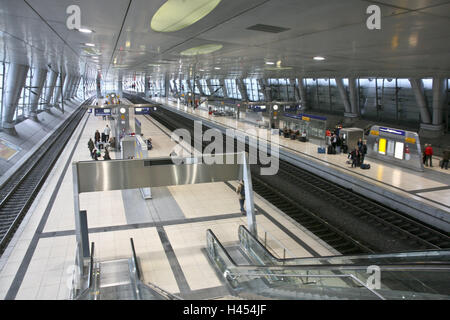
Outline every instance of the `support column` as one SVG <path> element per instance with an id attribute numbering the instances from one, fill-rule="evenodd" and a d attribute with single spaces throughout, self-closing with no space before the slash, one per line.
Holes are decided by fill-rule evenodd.
<path id="1" fill-rule="evenodd" d="M 245 84 L 243 80 L 244 79 L 238 78 L 237 77 L 236 81 L 238 88 L 241 94 L 243 102 L 244 101 L 249 101 L 248 96 L 247 89 Z"/>
<path id="2" fill-rule="evenodd" d="M 70 87 L 73 81 L 73 79 L 71 75 L 67 75 L 64 82 L 63 88 L 63 92 L 62 94 L 63 100 L 68 100 L 68 96 L 70 92 Z"/>
<path id="3" fill-rule="evenodd" d="M 71 98 L 75 98 L 75 97 L 77 93 L 80 81 L 81 78 L 78 76 L 76 76 L 75 79 L 72 92 L 71 97 Z"/>
<path id="4" fill-rule="evenodd" d="M 16 135 L 15 126 L 13 119 L 22 90 L 25 84 L 27 75 L 29 68 L 28 66 L 11 63 L 8 72 L 4 90 L 4 98 L 3 105 L 4 107 L 2 115 L 2 128 L 9 134 Z"/>
<path id="5" fill-rule="evenodd" d="M 261 90 L 264 95 L 265 99 L 265 101 L 269 102 L 273 100 L 272 97 L 272 92 L 270 87 L 267 82 L 267 80 L 262 79 L 258 79 L 259 86 L 261 87 Z"/>
<path id="6" fill-rule="evenodd" d="M 121 74 L 119 74 L 118 83 L 118 90 L 117 94 L 118 94 L 121 99 L 123 95 L 123 75 Z"/>
<path id="7" fill-rule="evenodd" d="M 425 98 L 424 92 L 423 83 L 421 79 L 409 79 L 411 86 L 416 98 L 416 102 L 418 103 L 420 110 L 421 120 L 421 124 L 431 124 L 431 119 L 430 115 Z"/>
<path id="8" fill-rule="evenodd" d="M 442 78 L 433 78 L 433 115 L 432 124 L 438 126 L 443 125 L 444 104 L 446 101 L 446 79 Z"/>
<path id="9" fill-rule="evenodd" d="M 228 91 L 226 87 L 224 79 L 220 78 L 222 79 L 219 79 L 219 82 L 222 88 L 223 92 L 224 98 L 228 98 L 229 96 Z"/>
<path id="10" fill-rule="evenodd" d="M 351 112 L 355 118 L 356 117 L 359 115 L 358 101 L 357 96 L 357 85 L 356 78 L 350 78 L 348 79 L 349 83 L 349 97 L 351 109 Z"/>
<path id="11" fill-rule="evenodd" d="M 206 95 L 200 82 L 199 79 L 194 80 L 196 81 L 196 85 L 199 89 L 199 91 L 202 96 L 206 96 Z"/>
<path id="12" fill-rule="evenodd" d="M 208 88 L 210 92 L 210 95 L 214 95 L 212 94 L 214 93 L 216 89 L 212 86 L 211 81 L 211 79 L 207 79 L 206 81 Z"/>
<path id="13" fill-rule="evenodd" d="M 50 102 L 51 104 L 51 100 L 54 94 L 56 83 L 58 77 L 58 73 L 55 72 L 51 70 L 49 70 L 49 74 L 47 80 L 47 88 L 45 100 L 45 107 L 43 107 L 47 110 L 49 110 L 51 107 Z"/>
<path id="14" fill-rule="evenodd" d="M 290 78 L 289 81 L 294 93 L 294 100 L 299 104 L 301 103 L 301 99 L 299 89 L 296 84 L 296 79 L 294 78 Z"/>
<path id="15" fill-rule="evenodd" d="M 305 82 L 306 80 L 302 78 L 298 78 L 298 85 L 299 93 L 301 101 L 301 106 L 302 106 L 301 110 L 304 111 L 309 109 L 309 106 L 307 102 L 307 98 Z"/>
<path id="16" fill-rule="evenodd" d="M 64 73 L 60 73 L 58 79 L 57 79 L 55 96 L 54 103 L 55 101 L 54 106 L 61 109 L 63 105 L 59 105 L 62 94 L 63 85 L 65 81 L 66 76 Z"/>
<path id="17" fill-rule="evenodd" d="M 32 81 L 30 93 L 30 112 L 29 117 L 34 120 L 38 122 L 37 113 L 38 105 L 47 76 L 47 69 L 36 69 Z"/>
<path id="18" fill-rule="evenodd" d="M 342 100 L 345 108 L 345 113 L 347 114 L 351 114 L 351 106 L 349 102 L 347 92 L 343 82 L 343 79 L 341 78 L 336 78 L 335 80 Z"/>
<path id="19" fill-rule="evenodd" d="M 149 97 L 150 93 L 150 77 L 146 75 L 144 77 L 144 82 L 145 80 L 144 87 L 144 93 L 145 97 Z"/>
<path id="20" fill-rule="evenodd" d="M 170 84 L 168 76 L 166 75 L 164 78 L 164 83 L 165 97 L 168 98 L 170 94 Z"/>
<path id="21" fill-rule="evenodd" d="M 97 99 L 101 99 L 101 80 L 100 73 L 98 73 L 96 80 L 96 87 L 97 95 Z"/>

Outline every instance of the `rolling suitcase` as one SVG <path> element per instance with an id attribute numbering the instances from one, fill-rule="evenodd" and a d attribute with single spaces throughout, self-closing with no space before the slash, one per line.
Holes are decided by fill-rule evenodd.
<path id="1" fill-rule="evenodd" d="M 365 170 L 370 169 L 370 164 L 361 164 L 360 168 Z"/>
<path id="2" fill-rule="evenodd" d="M 323 147 L 318 147 L 318 153 L 323 154 L 325 154 L 325 148 Z"/>

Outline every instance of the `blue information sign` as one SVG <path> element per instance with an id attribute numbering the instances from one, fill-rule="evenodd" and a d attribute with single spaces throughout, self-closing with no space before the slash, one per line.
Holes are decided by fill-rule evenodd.
<path id="1" fill-rule="evenodd" d="M 95 108 L 95 116 L 110 116 L 111 114 L 111 109 L 109 108 Z"/>
<path id="2" fill-rule="evenodd" d="M 382 132 L 398 135 L 405 136 L 405 131 L 396 129 L 386 128 L 384 127 L 380 127 L 379 131 Z"/>
<path id="3" fill-rule="evenodd" d="M 301 120 L 304 118 L 307 118 L 319 120 L 326 121 L 327 119 L 328 118 L 324 117 L 312 115 L 303 114 L 295 115 L 287 113 L 284 113 L 284 116 L 287 117 L 288 117 Z"/>
<path id="4" fill-rule="evenodd" d="M 138 115 L 146 115 L 150 114 L 150 108 L 135 108 L 135 114 Z"/>

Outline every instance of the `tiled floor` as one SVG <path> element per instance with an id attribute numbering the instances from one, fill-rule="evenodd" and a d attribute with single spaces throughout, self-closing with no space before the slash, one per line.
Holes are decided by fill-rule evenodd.
<path id="1" fill-rule="evenodd" d="M 145 281 L 153 283 L 173 293 L 220 287 L 223 283 L 209 263 L 204 251 L 206 244 L 206 230 L 211 229 L 224 244 L 237 244 L 239 224 L 246 225 L 246 218 L 239 215 L 239 206 L 236 193 L 224 183 L 169 187 L 167 192 L 158 193 L 177 204 L 184 217 L 177 221 L 160 219 L 152 225 L 129 225 L 126 218 L 127 214 L 121 191 L 114 191 L 82 194 L 80 198 L 81 208 L 87 210 L 89 228 L 105 227 L 90 233 L 90 241 L 95 243 L 95 258 L 100 261 L 111 260 L 131 257 L 130 237 L 134 239 L 134 243 Z M 91 160 L 86 144 L 97 128 L 101 132 L 107 122 L 91 115 L 83 132 L 81 124 L 75 132 L 73 140 L 67 145 L 67 150 L 59 159 L 28 214 L 3 257 L 0 266 L 0 298 L 4 298 L 8 293 L 15 293 L 15 299 L 68 299 L 71 274 L 74 265 L 75 249 L 72 174 L 70 163 L 57 191 L 54 202 L 51 206 L 51 197 L 66 164 L 73 161 Z M 262 199 L 256 197 L 254 202 L 279 222 L 277 226 L 264 215 L 260 214 L 256 219 L 260 227 L 259 234 L 262 238 L 265 229 L 270 234 L 268 243 L 277 255 L 282 255 L 283 247 L 292 256 L 310 256 L 298 242 L 286 235 L 282 228 L 286 228 L 322 255 L 331 255 L 330 249 Z M 150 136 L 155 142 L 150 156 L 167 156 L 174 143 L 152 123 L 142 118 L 144 136 Z M 153 206 L 160 217 L 164 217 L 164 208 Z M 76 148 L 73 158 L 69 159 L 72 147 Z M 76 138 L 81 133 L 79 144 L 75 146 Z M 161 232 L 165 233 L 168 243 L 164 242 Z M 143 201 L 151 206 L 153 199 Z M 43 233 L 36 233 L 40 224 Z M 180 287 L 184 280 L 188 288 Z M 141 215 L 151 215 L 150 210 Z"/>

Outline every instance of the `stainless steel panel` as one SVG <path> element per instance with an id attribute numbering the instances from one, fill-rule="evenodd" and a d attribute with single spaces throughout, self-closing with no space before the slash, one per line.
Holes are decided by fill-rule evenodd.
<path id="1" fill-rule="evenodd" d="M 380 131 L 380 126 L 372 126 L 371 131 L 367 139 L 367 149 L 368 147 L 367 157 L 378 159 L 388 163 L 418 171 L 424 171 L 422 159 L 422 153 L 419 136 L 417 133 L 413 132 L 395 129 L 391 129 L 405 132 L 405 135 L 398 135 Z M 404 153 L 403 159 L 398 159 L 392 156 L 380 154 L 378 151 L 378 146 L 380 138 L 396 142 L 400 142 L 404 143 L 404 149 L 409 148 L 409 154 Z"/>
<path id="2" fill-rule="evenodd" d="M 228 161 L 234 164 L 207 164 L 206 161 L 211 160 L 211 156 L 202 162 L 190 160 L 184 162 L 190 164 L 181 164 L 177 165 L 173 164 L 171 158 L 161 158 L 137 160 L 88 161 L 75 163 L 77 170 L 77 175 L 79 186 L 78 193 L 143 188 L 216 182 L 223 181 L 238 180 L 242 178 L 242 167 L 238 161 Z M 237 155 L 217 155 L 217 158 L 225 159 L 226 156 L 236 159 L 238 159 Z"/>

